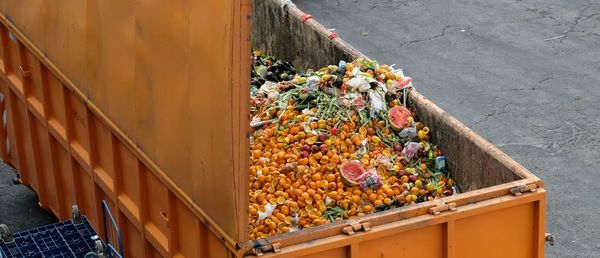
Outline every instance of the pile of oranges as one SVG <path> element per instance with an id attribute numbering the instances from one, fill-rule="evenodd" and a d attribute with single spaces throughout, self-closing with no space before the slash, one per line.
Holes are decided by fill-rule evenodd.
<path id="1" fill-rule="evenodd" d="M 454 194 L 456 190 L 452 179 L 448 179 L 447 172 L 435 170 L 435 159 L 442 156 L 442 152 L 430 142 L 429 128 L 409 117 L 409 124 L 417 133 L 412 140 L 420 145 L 415 157 L 407 158 L 403 151 L 406 144 L 399 139 L 398 132 L 390 127 L 384 116 L 370 115 L 367 120 L 358 112 L 346 112 L 347 116 L 340 117 L 338 112 L 323 113 L 318 109 L 323 107 L 323 98 L 309 100 L 306 106 L 303 96 L 310 81 L 317 77 L 319 89 L 311 94 L 329 94 L 326 105 L 338 104 L 341 96 L 350 92 L 341 88 L 354 76 L 350 73 L 357 67 L 364 73 L 372 73 L 374 78 L 387 84 L 403 77 L 388 66 L 365 67 L 358 60 L 343 67 L 330 67 L 311 74 L 295 75 L 288 80 L 273 83 L 271 88 L 278 93 L 266 92 L 261 96 L 253 96 L 252 116 L 254 122 L 265 122 L 253 128 L 250 138 L 249 199 L 249 238 L 253 240 L 330 223 L 336 221 L 412 204 Z M 358 162 L 366 169 L 376 171 L 382 182 L 380 187 L 366 188 L 345 184 L 339 166 L 348 162 Z M 392 95 L 392 100 L 386 103 L 388 109 L 402 104 L 401 95 Z M 327 87 L 334 87 L 333 77 L 341 78 L 343 84 L 331 94 Z"/>

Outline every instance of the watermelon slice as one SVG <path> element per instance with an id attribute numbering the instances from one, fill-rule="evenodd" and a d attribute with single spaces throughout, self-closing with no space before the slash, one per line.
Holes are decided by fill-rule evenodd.
<path id="1" fill-rule="evenodd" d="M 410 111 L 406 108 L 402 106 L 395 106 L 388 111 L 388 119 L 390 123 L 392 128 L 396 130 L 400 130 L 408 126 L 408 118 L 412 115 Z"/>
<path id="2" fill-rule="evenodd" d="M 344 184 L 345 185 L 349 187 L 357 186 L 358 185 L 358 181 L 357 180 L 361 175 L 365 173 L 365 169 L 363 167 L 360 163 L 355 161 L 351 161 L 341 165 L 340 169 L 341 179 Z"/>
<path id="3" fill-rule="evenodd" d="M 411 83 L 412 79 L 411 77 L 405 77 L 403 76 L 401 80 L 397 81 L 396 87 L 400 89 L 402 89 L 407 86 Z"/>

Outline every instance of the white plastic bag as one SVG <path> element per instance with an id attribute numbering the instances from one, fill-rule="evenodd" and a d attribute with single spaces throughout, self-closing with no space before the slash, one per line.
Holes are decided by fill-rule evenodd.
<path id="1" fill-rule="evenodd" d="M 349 88 L 353 91 L 365 92 L 371 88 L 370 84 L 369 83 L 366 79 L 359 76 L 358 76 L 351 79 L 346 82 Z"/>
<path id="2" fill-rule="evenodd" d="M 261 221 L 265 219 L 271 215 L 277 206 L 276 204 L 267 203 L 265 207 L 265 212 L 258 212 L 258 217 L 257 221 Z"/>

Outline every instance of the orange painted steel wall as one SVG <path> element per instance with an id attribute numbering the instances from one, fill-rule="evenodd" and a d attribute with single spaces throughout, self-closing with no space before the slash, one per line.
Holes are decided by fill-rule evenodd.
<path id="1" fill-rule="evenodd" d="M 74 0 L 54 1 L 33 0 L 29 1 L 0 1 L 0 11 L 10 23 L 15 25 L 47 59 L 53 63 L 86 98 L 93 103 L 156 164 L 158 170 L 165 174 L 225 231 L 230 238 L 236 241 L 246 241 L 247 198 L 244 192 L 247 187 L 246 178 L 237 174 L 245 173 L 247 166 L 246 109 L 248 86 L 245 82 L 249 80 L 249 28 L 250 0 L 213 1 L 95 0 L 88 1 Z M 79 158 L 87 162 L 89 141 L 72 143 Z M 77 127 L 73 127 L 73 137 L 79 137 L 81 133 Z M 65 136 L 66 128 L 57 128 L 57 133 Z"/>
<path id="2" fill-rule="evenodd" d="M 0 91 L 3 97 L 0 107 L 6 115 L 6 127 L 0 128 L 0 136 L 8 137 L 9 147 L 4 144 L 0 145 L 3 158 L 19 170 L 23 183 L 32 187 L 40 196 L 40 205 L 50 210 L 61 219 L 69 219 L 71 205 L 76 202 L 84 214 L 86 214 L 95 228 L 101 230 L 101 201 L 106 199 L 116 215 L 119 226 L 124 234 L 125 252 L 128 257 L 227 257 L 234 254 L 233 247 L 220 237 L 225 233 L 220 231 L 214 222 L 206 220 L 206 215 L 197 213 L 182 193 L 173 189 L 173 183 L 165 183 L 163 176 L 154 172 L 136 153 L 129 142 L 123 140 L 86 100 L 70 89 L 12 34 L 8 32 L 5 26 L 0 26 Z"/>
<path id="3" fill-rule="evenodd" d="M 356 234 L 352 236 L 341 235 L 284 249 L 278 254 L 270 254 L 263 257 L 343 258 L 418 257 L 477 258 L 481 257 L 492 258 L 503 258 L 507 257 L 516 258 L 544 257 L 543 247 L 546 193 L 543 189 L 536 193 L 517 197 L 507 196 L 460 207 L 459 211 L 438 215 L 424 215 L 371 228 L 369 232 Z"/>

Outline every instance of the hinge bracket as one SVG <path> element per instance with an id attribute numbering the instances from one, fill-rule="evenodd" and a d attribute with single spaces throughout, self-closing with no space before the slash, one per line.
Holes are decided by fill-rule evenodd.
<path id="1" fill-rule="evenodd" d="M 535 184 L 531 184 L 527 185 L 523 185 L 515 187 L 511 189 L 510 190 L 511 195 L 516 196 L 518 196 L 524 193 L 531 192 L 536 192 L 537 190 L 537 185 Z"/>
<path id="2" fill-rule="evenodd" d="M 360 223 L 356 222 L 351 222 L 350 225 L 343 228 L 343 232 L 347 235 L 353 235 L 357 232 L 361 231 L 361 230 L 366 232 L 370 230 L 370 223 L 368 222 L 364 222 Z"/>
<path id="3" fill-rule="evenodd" d="M 456 203 L 442 203 L 435 207 L 430 208 L 429 210 L 430 214 L 435 215 L 437 215 L 443 212 L 448 211 L 452 211 L 456 210 L 457 206 Z"/>
<path id="4" fill-rule="evenodd" d="M 278 243 L 271 243 L 263 239 L 260 239 L 255 242 L 254 248 L 252 248 L 251 254 L 255 256 L 261 256 L 265 253 L 270 252 L 274 252 L 276 253 L 281 251 L 281 245 Z"/>

